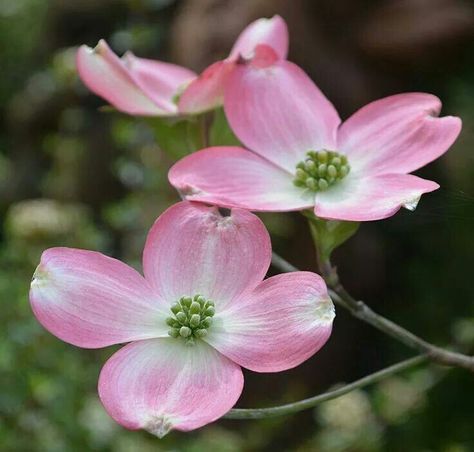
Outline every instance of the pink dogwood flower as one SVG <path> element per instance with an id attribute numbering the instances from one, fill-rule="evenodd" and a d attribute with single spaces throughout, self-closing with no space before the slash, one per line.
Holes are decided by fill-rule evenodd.
<path id="1" fill-rule="evenodd" d="M 228 57 L 211 65 L 199 76 L 192 71 L 176 65 L 159 61 L 139 58 L 128 52 L 120 59 L 102 39 L 94 49 L 84 45 L 79 48 L 77 55 L 77 67 L 81 78 L 91 91 L 103 98 L 120 111 L 133 115 L 158 116 L 173 116 L 198 113 L 215 108 L 222 104 L 224 79 L 231 70 L 239 57 L 251 57 L 257 44 L 265 44 L 272 47 L 279 58 L 285 59 L 288 51 L 288 32 L 286 24 L 280 16 L 275 16 L 271 19 L 261 18 L 248 25 L 236 41 Z"/>
<path id="2" fill-rule="evenodd" d="M 383 219 L 396 213 L 402 206 L 413 210 L 422 194 L 436 190 L 439 186 L 434 182 L 409 174 L 441 156 L 454 142 L 461 130 L 461 119 L 452 116 L 438 117 L 441 107 L 441 101 L 433 95 L 422 93 L 408 93 L 391 96 L 368 104 L 342 123 L 335 108 L 301 69 L 290 62 L 279 60 L 271 48 L 259 45 L 254 58 L 237 65 L 226 81 L 224 107 L 229 123 L 239 139 L 249 150 L 238 147 L 211 147 L 185 157 L 170 170 L 169 180 L 186 199 L 231 207 L 240 207 L 256 211 L 284 211 L 312 209 L 317 217 L 340 220 L 363 221 Z"/>
<path id="3" fill-rule="evenodd" d="M 294 272 L 263 279 L 270 265 L 271 247 L 269 235 L 259 218 L 246 210 L 234 209 L 227 215 L 221 215 L 218 209 L 198 203 L 182 202 L 173 206 L 160 216 L 150 230 L 143 253 L 143 276 L 126 264 L 97 252 L 66 248 L 53 248 L 45 251 L 31 283 L 30 300 L 35 316 L 44 327 L 63 341 L 83 348 L 97 348 L 128 342 L 108 360 L 100 373 L 98 391 L 105 409 L 117 422 L 129 429 L 145 429 L 161 438 L 171 429 L 189 431 L 220 418 L 235 404 L 243 388 L 242 366 L 257 372 L 277 372 L 297 366 L 318 351 L 330 336 L 334 314 L 334 307 L 321 277 L 311 272 Z"/>

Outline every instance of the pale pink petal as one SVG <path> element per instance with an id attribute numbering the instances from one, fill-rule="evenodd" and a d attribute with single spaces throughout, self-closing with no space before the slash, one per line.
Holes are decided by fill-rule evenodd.
<path id="1" fill-rule="evenodd" d="M 210 110 L 222 105 L 223 101 L 223 87 L 226 78 L 233 66 L 233 62 L 218 61 L 207 68 L 196 78 L 190 83 L 181 95 L 179 99 L 178 106 L 180 113 L 185 114 L 195 114 Z"/>
<path id="2" fill-rule="evenodd" d="M 97 348 L 130 341 L 167 335 L 168 328 L 165 321 L 167 313 L 164 304 L 152 291 L 145 279 L 135 270 L 121 262 L 96 252 L 65 248 L 52 248 L 44 252 L 31 284 L 30 300 L 33 311 L 40 323 L 50 332 L 66 342 L 85 348 Z"/>
<path id="3" fill-rule="evenodd" d="M 169 172 L 169 179 L 171 184 L 176 187 L 181 194 L 191 201 L 197 201 L 229 207 L 240 207 L 251 210 L 272 211 L 279 211 L 300 210 L 314 206 L 314 195 L 293 185 L 293 176 L 261 157 L 247 150 L 237 147 L 214 147 L 202 150 L 185 157 L 174 165 Z"/>
<path id="4" fill-rule="evenodd" d="M 198 76 L 193 72 L 186 68 L 172 64 L 148 59 L 138 58 L 129 52 L 124 56 L 123 60 L 135 82 L 149 98 L 153 100 L 156 104 L 165 110 L 172 112 L 177 113 L 176 96 L 193 80 Z"/>
<path id="5" fill-rule="evenodd" d="M 316 194 L 315 215 L 322 218 L 352 221 L 367 221 L 383 219 L 394 215 L 402 206 L 410 210 L 414 210 L 422 194 L 436 190 L 440 186 L 436 183 L 413 175 L 399 174 L 378 175 L 361 178 L 350 174 L 344 180 L 326 191 Z"/>
<path id="6" fill-rule="evenodd" d="M 411 172 L 434 160 L 447 151 L 459 134 L 461 129 L 461 120 L 456 117 L 449 116 L 438 118 L 441 108 L 441 101 L 433 95 L 422 93 L 407 93 L 392 96 L 373 102 L 362 108 L 342 124 L 338 136 L 338 148 L 348 155 L 353 170 L 371 174 L 394 173 L 406 173 Z"/>
<path id="7" fill-rule="evenodd" d="M 228 216 L 223 216 L 216 207 L 208 207 L 200 203 L 181 202 L 171 207 L 159 217 L 151 229 L 146 242 L 143 259 L 144 273 L 146 278 L 158 293 L 162 294 L 166 300 L 172 302 L 183 296 L 191 296 L 199 294 L 216 302 L 216 309 L 222 308 L 228 301 L 248 288 L 254 287 L 262 280 L 268 269 L 271 258 L 271 247 L 269 235 L 261 220 L 250 212 L 239 209 L 233 209 Z"/>
<path id="8" fill-rule="evenodd" d="M 308 272 L 293 272 L 272 277 L 259 284 L 253 291 L 235 299 L 223 312 L 217 314 L 205 340 L 226 356 L 246 368 L 260 372 L 276 372 L 292 368 L 302 363 L 314 354 L 325 344 L 331 333 L 334 311 L 334 306 L 328 295 L 326 286 L 321 276 Z"/>
<path id="9" fill-rule="evenodd" d="M 119 423 L 128 429 L 144 429 L 161 438 L 173 429 L 187 431 L 195 429 L 214 421 L 229 411 L 239 398 L 243 387 L 243 376 L 240 367 L 200 340 L 190 347 L 181 339 L 168 338 L 135 342 L 124 347 L 113 355 L 102 369 L 99 380 L 99 395 L 108 413 Z"/>
<path id="10" fill-rule="evenodd" d="M 256 60 L 237 65 L 228 77 L 226 84 L 224 104 L 227 117 L 235 134 L 247 147 L 286 170 L 293 173 L 298 162 L 304 159 L 306 152 L 310 150 L 334 149 L 336 144 L 336 133 L 340 118 L 332 105 L 303 71 L 292 63 L 285 61 L 277 61 L 270 65 L 261 64 L 261 56 Z M 269 54 L 262 51 L 268 47 L 260 46 L 260 54 Z M 265 58 L 271 64 L 271 58 Z"/>
<path id="11" fill-rule="evenodd" d="M 122 60 L 114 54 L 105 41 L 101 40 L 97 46 L 93 49 L 84 45 L 79 48 L 76 59 L 78 71 L 82 80 L 92 92 L 103 98 L 120 111 L 134 115 L 166 115 L 170 113 L 161 108 L 148 97 L 136 84 Z"/>
<path id="12" fill-rule="evenodd" d="M 246 58 L 251 56 L 256 46 L 260 44 L 265 44 L 273 48 L 280 59 L 286 59 L 288 52 L 289 39 L 287 26 L 284 20 L 280 16 L 276 15 L 269 19 L 265 18 L 261 18 L 248 25 L 242 32 L 237 39 L 228 58 L 238 58 L 240 55 Z"/>

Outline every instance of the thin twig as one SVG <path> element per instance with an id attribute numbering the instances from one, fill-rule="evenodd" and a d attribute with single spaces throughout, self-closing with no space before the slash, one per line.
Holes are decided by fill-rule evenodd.
<path id="1" fill-rule="evenodd" d="M 402 327 L 388 319 L 378 314 L 362 301 L 357 300 L 350 295 L 342 285 L 339 280 L 336 269 L 327 262 L 322 268 L 324 277 L 330 287 L 329 293 L 334 302 L 349 310 L 353 315 L 410 347 L 428 355 L 431 360 L 444 365 L 465 368 L 474 372 L 474 357 L 441 348 L 424 340 Z M 281 257 L 273 253 L 272 260 L 272 264 L 276 267 L 285 272 L 297 271 L 298 269 Z"/>
<path id="2" fill-rule="evenodd" d="M 337 398 L 356 389 L 375 383 L 387 377 L 392 375 L 414 367 L 428 360 L 428 355 L 420 355 L 393 365 L 336 389 L 313 397 L 301 400 L 296 402 L 274 407 L 250 409 L 231 409 L 224 417 L 230 419 L 257 419 L 291 414 L 314 407 L 319 404 L 326 401 Z"/>

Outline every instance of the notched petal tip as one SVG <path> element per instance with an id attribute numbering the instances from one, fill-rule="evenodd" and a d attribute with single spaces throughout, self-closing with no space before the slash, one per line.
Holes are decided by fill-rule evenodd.
<path id="1" fill-rule="evenodd" d="M 253 67 L 261 69 L 267 68 L 273 65 L 273 64 L 280 59 L 274 49 L 269 46 L 264 44 L 261 44 L 256 46 L 254 50 L 249 55 L 245 55 L 239 54 L 235 63 L 239 65 L 244 65 L 249 64 Z"/>
<path id="2" fill-rule="evenodd" d="M 402 205 L 405 208 L 410 211 L 415 211 L 419 202 L 421 198 L 421 196 L 418 196 L 412 200 L 407 202 Z"/>
<path id="3" fill-rule="evenodd" d="M 203 193 L 203 192 L 194 186 L 189 184 L 181 184 L 183 185 L 177 186 L 178 191 L 180 195 L 183 199 L 186 199 L 195 195 L 198 195 Z"/>
<path id="4" fill-rule="evenodd" d="M 316 310 L 316 314 L 319 320 L 323 323 L 331 324 L 336 316 L 334 304 L 329 296 L 327 298 L 320 301 L 317 306 Z"/>
<path id="5" fill-rule="evenodd" d="M 91 47 L 86 46 L 90 53 L 92 53 L 102 55 L 106 52 L 110 50 L 110 49 L 107 43 L 104 39 L 100 39 L 97 44 L 94 48 L 89 48 Z"/>
<path id="6" fill-rule="evenodd" d="M 229 208 L 222 207 L 218 207 L 218 210 L 221 216 L 224 217 L 230 217 L 232 213 L 232 210 Z"/>
<path id="7" fill-rule="evenodd" d="M 156 416 L 146 423 L 146 424 L 143 428 L 150 433 L 157 437 L 161 439 L 167 435 L 173 428 L 173 424 L 167 417 L 163 415 L 164 416 Z"/>
<path id="8" fill-rule="evenodd" d="M 234 224 L 234 219 L 232 215 L 232 209 L 223 207 L 214 206 L 210 219 L 212 223 L 215 223 L 216 228 L 226 228 Z"/>
<path id="9" fill-rule="evenodd" d="M 31 287 L 40 285 L 46 280 L 47 274 L 44 268 L 41 263 L 40 263 L 36 269 L 32 277 L 31 282 Z"/>

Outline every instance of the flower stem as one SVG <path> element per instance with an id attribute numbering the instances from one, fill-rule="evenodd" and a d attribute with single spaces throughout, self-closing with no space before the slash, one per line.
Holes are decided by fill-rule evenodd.
<path id="1" fill-rule="evenodd" d="M 447 350 L 432 344 L 424 340 L 390 320 L 378 314 L 362 301 L 354 299 L 341 284 L 336 269 L 327 261 L 321 263 L 321 271 L 330 288 L 329 293 L 334 302 L 340 305 L 351 312 L 356 317 L 410 347 L 426 354 L 430 360 L 444 365 L 464 368 L 474 372 L 474 357 Z M 297 269 L 282 258 L 274 253 L 272 257 L 272 264 L 276 267 L 285 272 L 297 271 Z"/>
<path id="2" fill-rule="evenodd" d="M 210 128 L 214 119 L 213 111 L 210 112 L 202 113 L 199 118 L 200 142 L 200 149 L 206 148 L 210 146 Z"/>
<path id="3" fill-rule="evenodd" d="M 314 407 L 323 402 L 334 399 L 354 390 L 377 382 L 387 377 L 392 375 L 414 367 L 428 360 L 428 356 L 423 354 L 395 364 L 341 387 L 310 398 L 304 399 L 296 402 L 274 407 L 251 409 L 231 409 L 224 417 L 230 419 L 256 419 L 291 414 Z"/>

